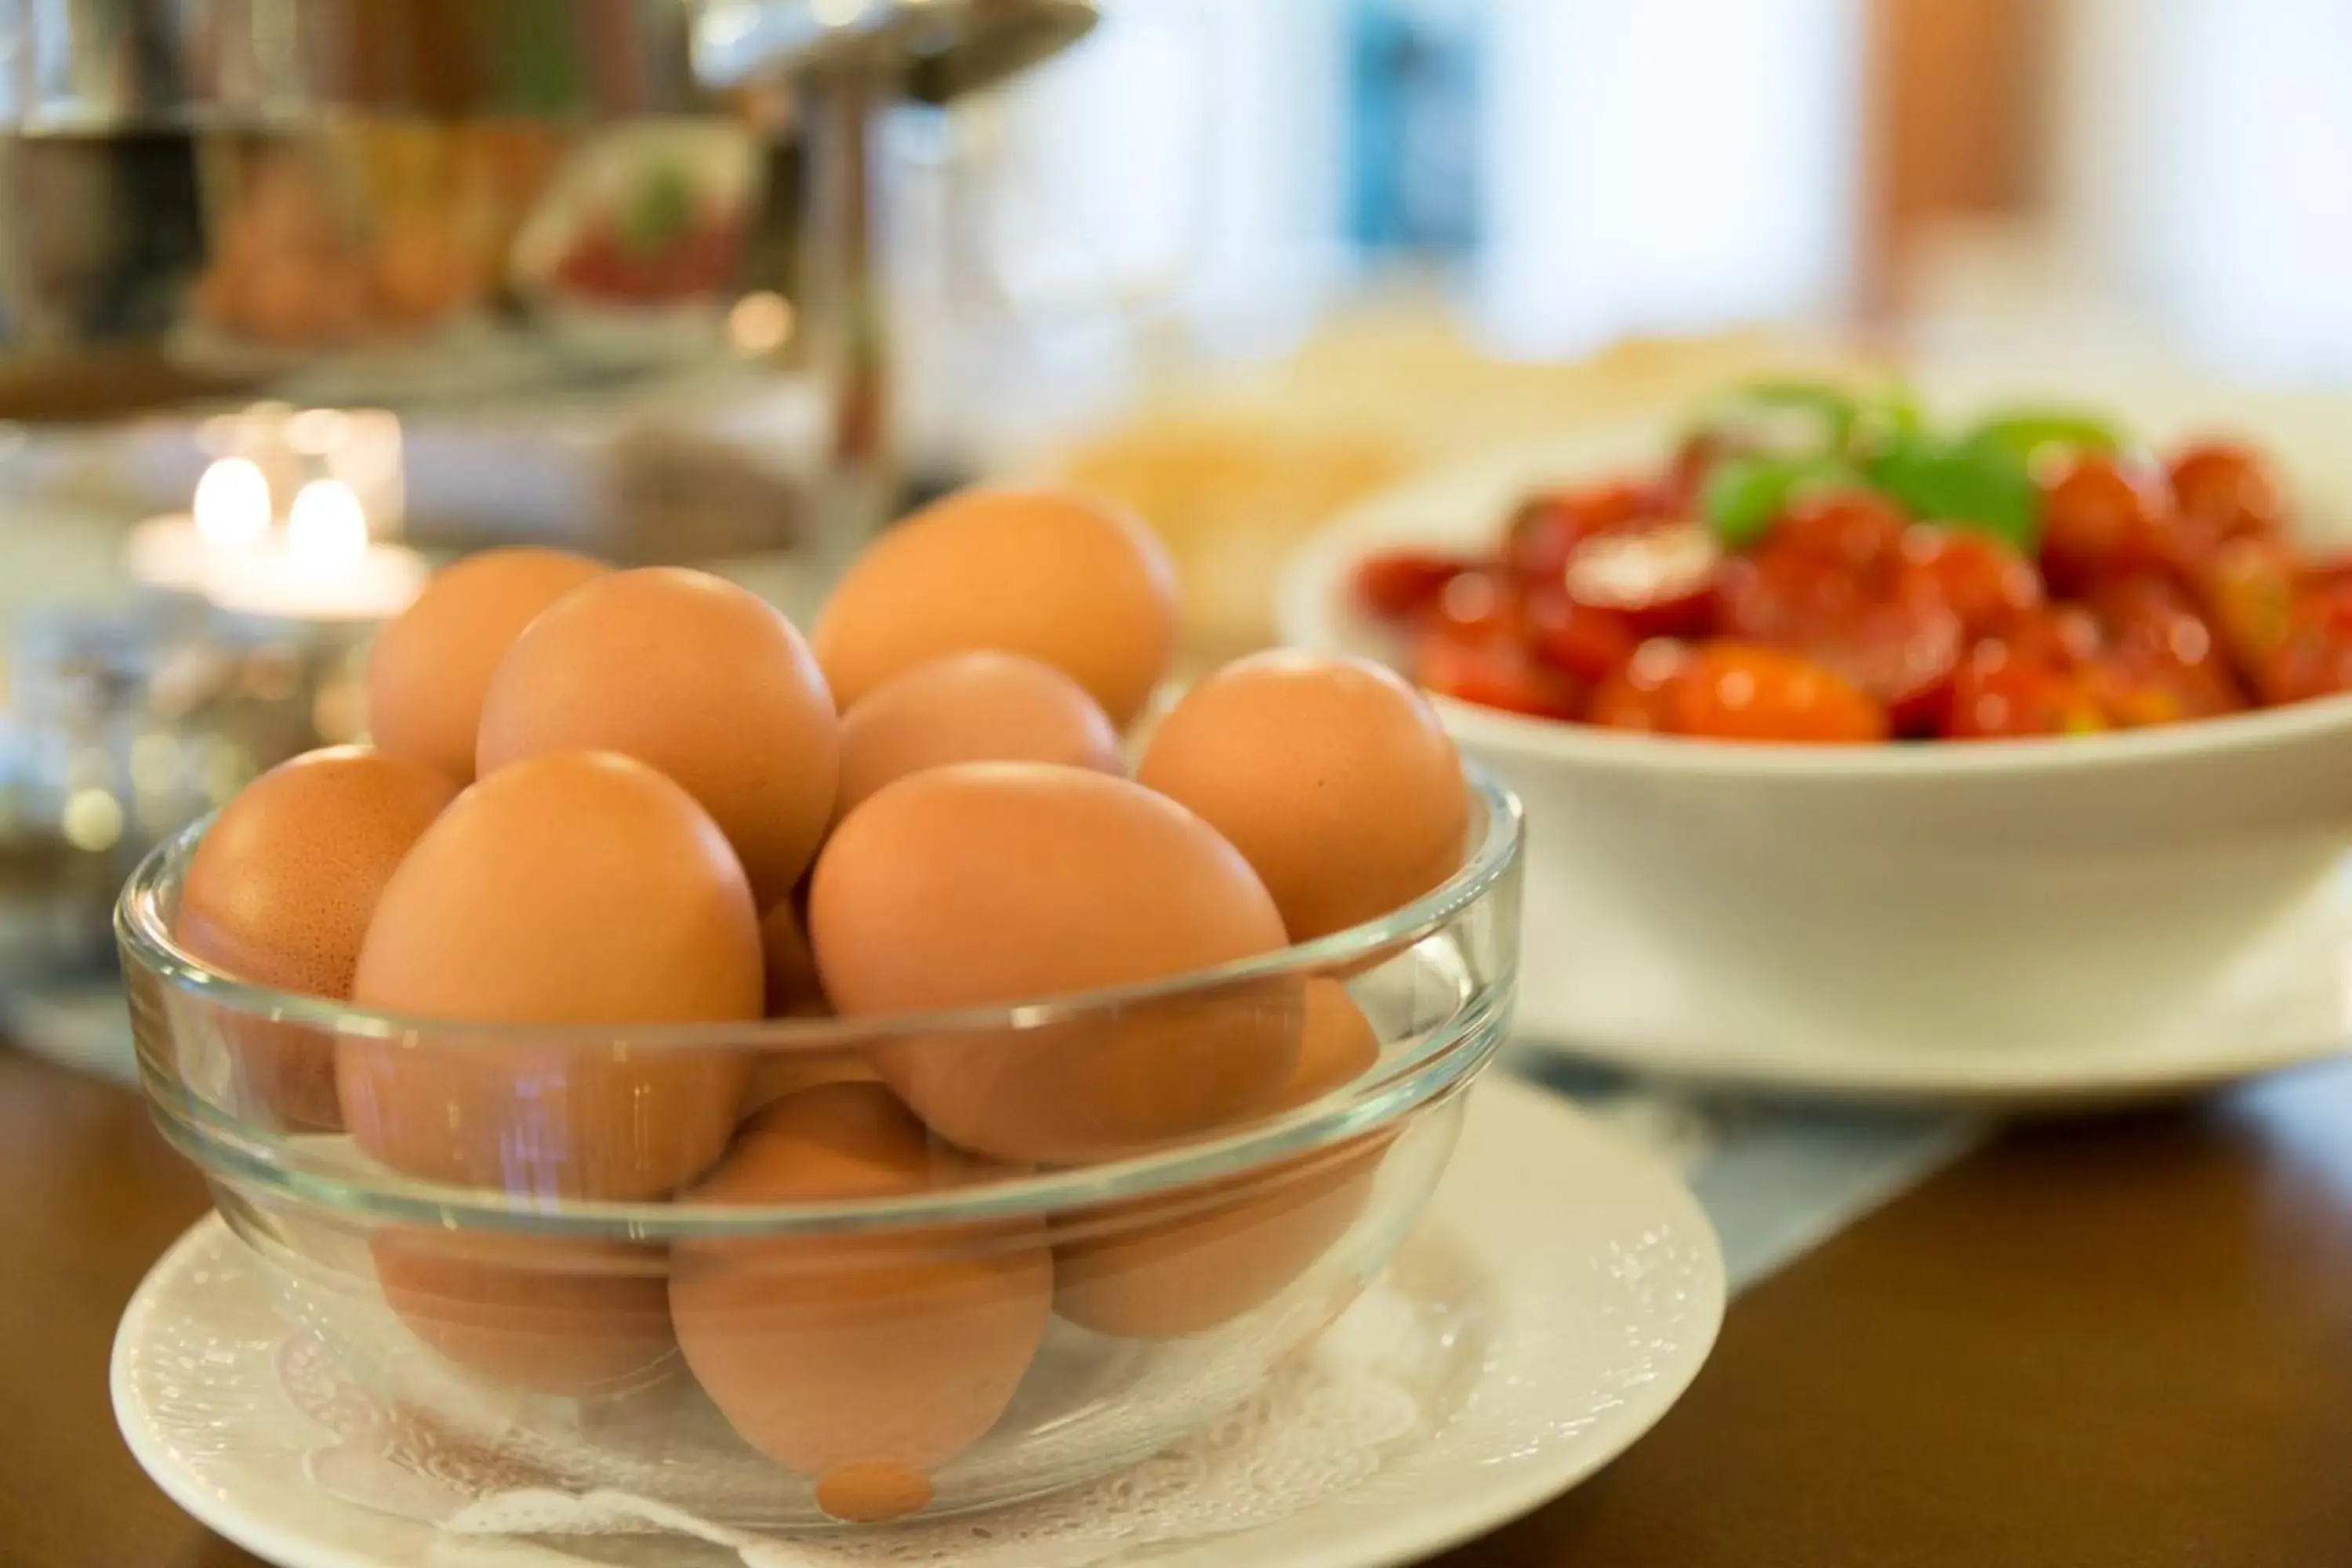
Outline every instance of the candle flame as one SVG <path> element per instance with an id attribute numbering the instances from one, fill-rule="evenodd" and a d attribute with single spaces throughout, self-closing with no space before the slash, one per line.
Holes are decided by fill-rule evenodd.
<path id="1" fill-rule="evenodd" d="M 194 491 L 192 509 L 196 530 L 205 544 L 226 549 L 245 549 L 258 543 L 268 531 L 273 509 L 268 480 L 259 466 L 243 458 L 226 458 L 211 463 L 201 475 Z"/>
<path id="2" fill-rule="evenodd" d="M 288 544 L 296 564 L 305 571 L 320 575 L 346 572 L 365 557 L 370 542 L 364 510 L 353 489 L 339 479 L 324 479 L 310 481 L 299 491 L 289 512 Z"/>

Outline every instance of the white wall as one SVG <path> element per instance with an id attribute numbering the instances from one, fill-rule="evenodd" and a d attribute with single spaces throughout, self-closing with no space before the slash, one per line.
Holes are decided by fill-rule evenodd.
<path id="1" fill-rule="evenodd" d="M 2342 0 L 2071 0 L 2060 91 L 2057 207 L 2074 264 L 2100 288 L 2116 292 L 2199 356 L 2233 372 L 2290 382 L 2352 384 L 2352 6 Z"/>
<path id="2" fill-rule="evenodd" d="M 1588 349 L 1630 330 L 1701 329 L 1741 321 L 1812 316 L 1835 309 L 1847 286 L 1859 213 L 1863 0 L 1497 0 L 1487 141 L 1489 252 L 1481 275 L 1484 317 L 1503 344 L 1527 353 Z"/>

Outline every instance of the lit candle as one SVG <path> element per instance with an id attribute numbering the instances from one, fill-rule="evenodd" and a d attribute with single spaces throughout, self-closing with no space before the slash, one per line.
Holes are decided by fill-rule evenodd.
<path id="1" fill-rule="evenodd" d="M 133 578 L 153 588 L 199 595 L 226 611 L 265 617 L 309 621 L 361 621 L 386 619 L 404 608 L 420 590 L 428 570 L 421 555 L 403 547 L 372 542 L 362 500 L 349 484 L 333 477 L 311 479 L 294 496 L 283 528 L 273 527 L 274 504 L 268 479 L 258 466 L 243 458 L 226 458 L 210 464 L 196 486 L 190 513 L 153 519 L 132 531 L 127 559 Z"/>

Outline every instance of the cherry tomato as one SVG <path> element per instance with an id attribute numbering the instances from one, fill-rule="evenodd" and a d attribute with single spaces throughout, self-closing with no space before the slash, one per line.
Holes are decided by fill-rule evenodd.
<path id="1" fill-rule="evenodd" d="M 1359 601 L 1373 614 L 1391 620 L 1409 619 L 1428 609 L 1449 581 L 1470 566 L 1465 561 L 1431 552 L 1402 549 L 1379 552 L 1365 559 L 1356 570 L 1355 589 Z"/>
<path id="2" fill-rule="evenodd" d="M 1904 531 L 1895 592 L 1904 601 L 1942 608 L 1955 617 L 1967 636 L 1976 637 L 1996 634 L 2022 613 L 2040 606 L 2043 596 L 2042 581 L 2032 564 L 2000 542 L 1977 531 L 1916 524 Z"/>
<path id="3" fill-rule="evenodd" d="M 1943 729 L 1949 714 L 1954 679 L 1969 642 L 1961 620 L 1943 605 L 1916 599 L 1894 599 L 1871 606 L 1836 631 L 1822 636 L 1812 647 L 1813 655 L 1885 708 L 1893 733 L 1908 737 L 1929 736 Z"/>
<path id="4" fill-rule="evenodd" d="M 1676 732 L 1725 740 L 1818 743 L 1866 743 L 1885 739 L 1890 730 L 1885 710 L 1831 668 L 1773 647 L 1717 641 L 1695 649 L 1675 691 L 1674 727 Z"/>
<path id="5" fill-rule="evenodd" d="M 2252 682 L 2266 702 L 2286 703 L 2352 690 L 2352 592 L 2342 584 L 2325 580 L 2305 584 L 2295 595 L 2288 615 L 2286 631 L 2253 671 Z"/>
<path id="6" fill-rule="evenodd" d="M 1950 715 L 1944 734 L 1951 740 L 1994 739 L 2092 732 L 2109 727 L 2106 719 L 2084 677 L 2016 654 L 2003 642 L 1980 643 L 1962 663 L 1954 679 Z"/>
<path id="7" fill-rule="evenodd" d="M 1978 645 L 1981 647 L 1997 647 L 2027 662 L 2063 672 L 2074 671 L 2099 655 L 2105 638 L 2094 616 L 2083 606 L 2070 604 L 2042 606 L 2018 616 L 1996 637 Z"/>
<path id="8" fill-rule="evenodd" d="M 1586 683 L 1598 682 L 1616 671 L 1632 656 L 1640 639 L 1630 618 L 1623 613 L 1580 605 L 1562 588 L 1534 587 L 1527 592 L 1524 601 L 1526 637 L 1534 657 Z"/>
<path id="9" fill-rule="evenodd" d="M 1423 629 L 1412 646 L 1412 674 L 1416 682 L 1430 691 L 1474 704 L 1538 717 L 1568 720 L 1579 717 L 1583 692 L 1579 683 L 1562 672 L 1535 659 L 1519 641 L 1507 635 L 1475 638 L 1433 625 Z"/>
<path id="10" fill-rule="evenodd" d="M 2268 657 L 2256 673 L 2255 683 L 2266 702 L 2275 705 L 2296 702 L 2352 690 L 2352 649 L 2331 638 L 2306 629 L 2300 628 Z"/>
<path id="11" fill-rule="evenodd" d="M 1742 640 L 1798 648 L 1818 637 L 1823 627 L 1843 626 L 1863 608 L 1863 586 L 1851 575 L 1803 551 L 1786 548 L 1769 541 L 1759 552 L 1727 558 L 1717 576 L 1714 618 L 1725 635 Z"/>
<path id="12" fill-rule="evenodd" d="M 1643 637 L 1697 637 L 1713 629 L 1715 578 L 1724 557 L 1713 535 L 1704 525 L 1691 521 L 1666 521 L 1634 530 L 1592 535 L 1578 542 L 1562 576 L 1568 594 L 1580 605 L 1622 614 Z"/>
<path id="13" fill-rule="evenodd" d="M 2171 495 L 2179 516 L 2218 542 L 2251 534 L 2274 535 L 2283 526 L 2286 511 L 2284 491 L 2273 469 L 2263 457 L 2243 444 L 2224 440 L 2206 440 L 2185 448 L 2173 458 L 2168 474 Z"/>
<path id="14" fill-rule="evenodd" d="M 1425 611 L 1424 623 L 1434 632 L 1465 641 L 1517 638 L 1524 629 L 1523 599 L 1518 584 L 1505 574 L 1488 569 L 1460 572 L 1447 580 Z"/>
<path id="15" fill-rule="evenodd" d="M 1845 489 L 1821 492 L 1798 500 L 1774 526 L 1769 541 L 1775 547 L 1794 551 L 1869 583 L 1894 565 L 1906 535 L 1907 520 L 1900 506 L 1874 490 Z"/>
<path id="16" fill-rule="evenodd" d="M 1580 541 L 1628 526 L 1651 514 L 1655 499 L 1649 488 L 1631 480 L 1614 480 L 1580 488 L 1552 490 L 1537 495 L 1522 504 L 1510 521 L 1503 547 L 1504 563 L 1519 577 L 1544 582 L 1558 581 Z"/>
<path id="17" fill-rule="evenodd" d="M 1675 730 L 1680 686 L 1690 667 L 1688 646 L 1671 638 L 1658 638 L 1643 643 L 1624 664 L 1593 689 L 1585 715 L 1588 722 L 1598 726 L 1657 733 L 1671 733 Z"/>
<path id="18" fill-rule="evenodd" d="M 2158 479 L 2137 458 L 2087 451 L 2075 454 L 2042 486 L 2042 570 L 2051 590 L 2063 594 L 2078 593 L 2103 576 L 2158 567 L 2171 555 L 2164 522 L 2168 500 Z"/>
<path id="19" fill-rule="evenodd" d="M 2104 709 L 2116 724 L 2134 727 L 2238 710 L 2246 704 L 2240 684 L 2214 631 L 2183 589 L 2169 578 L 2148 575 L 2104 582 L 2094 590 L 2089 605 L 2105 631 L 2105 650 L 2092 662 L 2093 684 Z"/>
<path id="20" fill-rule="evenodd" d="M 2246 704 L 2232 677 L 2218 665 L 2188 665 L 2147 649 L 2116 649 L 2101 654 L 2086 667 L 2081 679 L 2107 721 L 2118 728 L 2147 728 L 2241 710 Z"/>
<path id="21" fill-rule="evenodd" d="M 2197 570 L 2192 579 L 2196 599 L 2237 670 L 2262 689 L 2262 675 L 2288 636 L 2296 603 L 2297 572 L 2293 553 L 2281 541 L 2257 536 L 2245 536 L 2228 542 Z"/>

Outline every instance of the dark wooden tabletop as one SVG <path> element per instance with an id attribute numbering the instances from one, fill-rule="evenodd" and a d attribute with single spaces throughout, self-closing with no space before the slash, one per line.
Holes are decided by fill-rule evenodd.
<path id="1" fill-rule="evenodd" d="M 1445 1568 L 2329 1568 L 2352 1559 L 2352 1064 L 2279 1079 L 2196 1107 L 2013 1131 L 1741 1297 L 1698 1383 L 1649 1437 L 1598 1477 L 1538 1513 L 1441 1561 Z M 107 1397 L 107 1354 L 117 1315 L 150 1262 L 206 1206 L 202 1184 L 164 1148 L 129 1093 L 0 1047 L 0 1563 L 12 1568 L 216 1568 L 252 1562 L 182 1515 L 141 1476 L 115 1434 Z"/>

